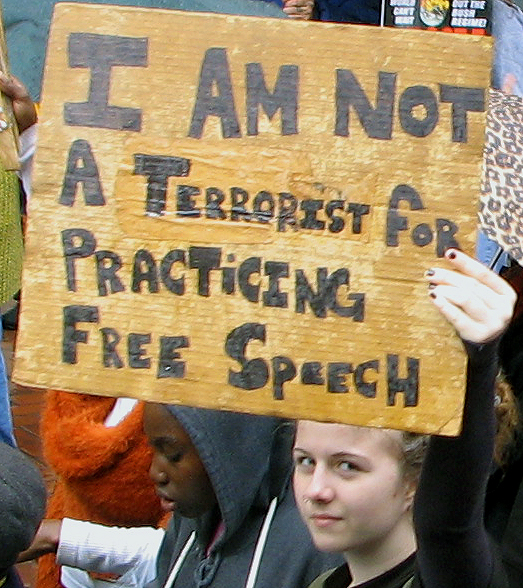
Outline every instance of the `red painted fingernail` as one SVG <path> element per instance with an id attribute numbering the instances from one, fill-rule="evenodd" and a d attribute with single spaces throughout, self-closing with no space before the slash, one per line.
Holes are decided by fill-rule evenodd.
<path id="1" fill-rule="evenodd" d="M 456 252 L 452 250 L 450 251 L 449 251 L 447 255 L 449 259 L 455 259 L 456 257 Z"/>
<path id="2" fill-rule="evenodd" d="M 436 298 L 436 294 L 432 291 L 430 291 L 429 294 L 430 297 L 434 299 Z"/>

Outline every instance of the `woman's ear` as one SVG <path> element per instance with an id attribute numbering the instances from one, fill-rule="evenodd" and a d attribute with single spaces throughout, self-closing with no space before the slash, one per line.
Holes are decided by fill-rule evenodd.
<path id="1" fill-rule="evenodd" d="M 412 509 L 415 495 L 417 490 L 418 480 L 416 479 L 412 479 L 410 476 L 405 479 L 404 483 L 405 503 L 405 510 L 407 511 Z"/>

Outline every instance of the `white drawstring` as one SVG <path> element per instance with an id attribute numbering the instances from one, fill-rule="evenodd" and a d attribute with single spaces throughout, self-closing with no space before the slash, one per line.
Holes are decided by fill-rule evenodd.
<path id="1" fill-rule="evenodd" d="M 269 531 L 270 526 L 277 506 L 277 496 L 271 502 L 263 523 L 256 545 L 245 588 L 254 588 L 260 565 L 261 559 Z"/>
<path id="2" fill-rule="evenodd" d="M 164 584 L 163 588 L 170 588 L 174 582 L 185 559 L 196 538 L 196 533 L 194 530 L 189 537 L 187 541 L 179 555 L 165 583 Z"/>
<path id="3" fill-rule="evenodd" d="M 261 559 L 266 542 L 272 520 L 274 516 L 277 505 L 277 496 L 271 502 L 263 523 L 255 548 L 254 553 L 246 583 L 244 588 L 254 588 L 260 565 Z M 194 530 L 189 537 L 174 565 L 163 587 L 164 588 L 171 588 L 188 553 L 194 542 L 196 535 Z"/>

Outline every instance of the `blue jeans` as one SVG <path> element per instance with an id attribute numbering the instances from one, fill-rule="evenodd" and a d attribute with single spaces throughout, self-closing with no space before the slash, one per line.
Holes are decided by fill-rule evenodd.
<path id="1" fill-rule="evenodd" d="M 14 447 L 17 445 L 14 437 L 12 416 L 11 411 L 9 389 L 5 360 L 3 354 L 0 349 L 0 441 L 4 442 Z M 0 341 L 2 338 L 2 324 L 0 318 Z"/>
<path id="2" fill-rule="evenodd" d="M 480 230 L 478 233 L 478 238 L 476 246 L 476 256 L 478 260 L 491 267 L 493 259 L 500 253 L 501 247 L 491 240 Z M 508 257 L 506 253 L 502 252 L 497 261 L 491 269 L 497 273 L 499 273 L 503 266 L 508 265 Z"/>

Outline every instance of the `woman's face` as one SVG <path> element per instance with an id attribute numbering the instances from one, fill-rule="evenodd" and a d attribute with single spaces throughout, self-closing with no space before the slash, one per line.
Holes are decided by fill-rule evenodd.
<path id="1" fill-rule="evenodd" d="M 294 450 L 294 490 L 298 507 L 317 547 L 323 551 L 347 553 L 353 551 L 366 552 L 384 544 L 412 522 L 409 511 L 412 500 L 411 484 L 405 482 L 400 461 L 401 432 L 375 429 L 338 424 L 298 421 Z"/>
<path id="2" fill-rule="evenodd" d="M 197 518 L 212 508 L 216 502 L 214 491 L 212 485 L 197 451 L 190 438 L 174 416 L 162 404 L 146 404 L 144 412 L 144 430 L 149 442 L 153 449 L 153 456 L 149 475 L 155 484 L 157 493 L 160 497 L 164 510 L 174 511 L 181 516 L 191 518 Z"/>

